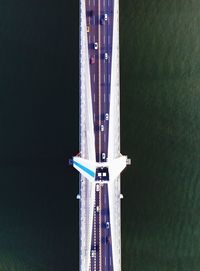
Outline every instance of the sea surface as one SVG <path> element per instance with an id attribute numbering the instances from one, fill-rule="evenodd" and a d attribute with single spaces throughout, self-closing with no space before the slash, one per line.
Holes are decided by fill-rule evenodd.
<path id="1" fill-rule="evenodd" d="M 121 96 L 121 152 L 132 158 L 132 165 L 126 169 L 122 175 L 122 192 L 124 196 L 122 203 L 122 271 L 200 271 L 200 78 L 200 2 L 196 0 L 120 0 Z M 68 158 L 79 151 L 79 132 L 78 121 L 79 117 L 78 32 L 79 22 L 78 1 L 1 0 L 0 5 L 0 271 L 78 271 L 79 251 L 78 202 L 75 197 L 78 192 L 78 174 L 67 164 Z"/>

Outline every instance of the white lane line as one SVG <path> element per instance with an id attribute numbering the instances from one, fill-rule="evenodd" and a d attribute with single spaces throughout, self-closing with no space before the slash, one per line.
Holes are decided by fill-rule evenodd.
<path id="1" fill-rule="evenodd" d="M 104 84 L 105 82 L 105 78 L 106 80 L 105 72 L 104 74 Z"/>
<path id="2" fill-rule="evenodd" d="M 106 39 L 105 34 L 104 36 L 104 45 L 106 41 Z"/>
<path id="3" fill-rule="evenodd" d="M 109 73 L 108 78 L 109 84 L 110 82 L 111 77 Z"/>
<path id="4" fill-rule="evenodd" d="M 108 0 L 108 7 L 110 4 L 110 0 Z"/>
<path id="5" fill-rule="evenodd" d="M 95 113 L 94 112 L 94 122 L 96 117 Z"/>
<path id="6" fill-rule="evenodd" d="M 103 5 L 105 8 L 105 0 L 103 1 Z"/>
<path id="7" fill-rule="evenodd" d="M 106 97 L 105 96 L 105 92 L 104 94 L 104 102 L 105 104 Z"/>
<path id="8" fill-rule="evenodd" d="M 93 38 L 94 44 L 95 42 L 95 36 L 94 34 Z"/>
<path id="9" fill-rule="evenodd" d="M 98 108 L 99 106 L 99 124 L 101 124 L 101 26 L 102 25 L 98 24 L 98 37 L 99 47 L 98 54 L 99 60 L 98 58 L 99 63 L 98 68 L 99 86 L 98 84 L 99 103 Z M 99 133 L 99 161 L 101 161 L 101 155 L 100 157 L 101 149 L 101 130 Z M 101 5 L 100 7 L 101 0 L 98 0 L 98 18 L 100 18 L 101 12 Z M 100 248 L 99 255 L 100 259 L 99 264 L 99 268 L 101 271 L 101 245 Z M 100 228 L 100 237 L 101 235 L 101 226 Z"/>
<path id="10" fill-rule="evenodd" d="M 96 246 L 96 205 L 94 208 L 94 249 Z M 94 267 L 96 271 L 96 252 L 95 250 L 95 254 L 94 257 L 95 255 L 94 260 Z"/>
<path id="11" fill-rule="evenodd" d="M 102 270 L 102 248 L 101 243 L 102 235 L 101 228 L 102 222 L 101 215 L 99 215 L 99 222 L 98 220 L 99 224 L 99 270 Z M 102 190 L 100 187 L 99 196 L 99 205 L 100 207 L 101 205 L 102 199 Z M 100 208 L 100 212 L 101 211 L 101 207 Z"/>
<path id="12" fill-rule="evenodd" d="M 111 258 L 110 256 L 110 267 L 112 263 Z"/>
<path id="13" fill-rule="evenodd" d="M 89 44 L 91 41 L 91 36 L 89 34 Z"/>
<path id="14" fill-rule="evenodd" d="M 105 258 L 105 267 L 106 265 L 106 256 Z"/>
<path id="15" fill-rule="evenodd" d="M 89 7 L 91 3 L 90 4 L 90 0 L 89 1 Z"/>

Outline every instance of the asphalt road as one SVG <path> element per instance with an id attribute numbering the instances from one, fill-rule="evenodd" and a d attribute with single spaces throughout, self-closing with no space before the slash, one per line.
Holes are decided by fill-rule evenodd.
<path id="1" fill-rule="evenodd" d="M 96 162 L 105 162 L 108 154 L 108 141 L 109 119 L 110 95 L 111 68 L 112 48 L 113 14 L 113 0 L 86 0 L 86 15 L 88 42 L 90 72 L 91 82 L 94 123 L 96 158 Z M 91 258 L 90 271 L 113 271 L 112 244 L 112 240 L 110 226 L 110 214 L 109 207 L 108 186 L 105 182 L 101 184 L 96 184 L 94 213 L 93 218 L 93 225 L 91 249 Z M 107 14 L 107 19 L 106 21 L 105 14 Z"/>

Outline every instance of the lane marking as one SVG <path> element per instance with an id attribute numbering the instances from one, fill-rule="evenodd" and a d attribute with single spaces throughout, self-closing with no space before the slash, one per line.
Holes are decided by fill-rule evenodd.
<path id="1" fill-rule="evenodd" d="M 99 53 L 99 90 L 99 124 L 101 124 L 101 53 L 101 28 L 100 28 L 101 26 L 99 22 L 100 18 L 100 8 L 101 8 L 100 4 L 101 0 L 98 0 L 98 35 L 99 49 L 98 53 Z M 99 219 L 99 270 L 102 270 L 102 245 L 101 243 L 102 235 L 101 222 L 102 224 L 101 218 L 101 214 L 100 212 Z M 101 161 L 101 131 L 99 131 L 99 161 Z M 102 201 L 101 197 L 102 189 L 100 189 L 99 198 L 100 211 L 101 211 Z"/>
<path id="2" fill-rule="evenodd" d="M 99 91 L 99 113 L 98 111 L 99 115 L 99 126 L 101 123 L 101 60 L 100 56 L 101 50 L 101 26 L 99 22 L 100 18 L 100 4 L 101 0 L 98 0 L 98 37 L 99 47 L 98 51 L 99 63 L 98 67 L 99 71 L 98 69 L 99 77 L 99 87 L 98 85 Z M 101 154 L 100 156 L 101 150 L 101 131 L 99 131 L 99 161 L 101 161 Z M 101 251 L 100 249 L 100 253 L 101 255 Z M 101 266 L 100 269 L 101 271 Z"/>
<path id="3" fill-rule="evenodd" d="M 94 247 L 95 251 L 94 264 L 94 270 L 96 270 L 96 257 L 97 259 L 96 250 L 96 201 L 95 199 L 94 213 Z"/>
<path id="4" fill-rule="evenodd" d="M 102 190 L 100 186 L 99 197 L 99 204 L 100 208 L 99 223 L 99 270 L 102 270 L 102 262 L 101 264 L 102 256 L 102 243 L 101 245 L 102 237 L 101 226 L 102 222 L 101 218 L 101 214 L 102 198 L 102 194 L 101 196 Z"/>

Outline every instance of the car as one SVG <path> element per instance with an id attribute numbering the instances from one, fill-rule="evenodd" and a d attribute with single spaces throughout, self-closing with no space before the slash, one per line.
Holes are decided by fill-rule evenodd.
<path id="1" fill-rule="evenodd" d="M 98 192 L 100 189 L 100 185 L 98 184 L 96 184 L 96 191 Z"/>
<path id="2" fill-rule="evenodd" d="M 95 257 L 95 250 L 91 250 L 91 257 Z"/>
<path id="3" fill-rule="evenodd" d="M 90 58 L 90 64 L 95 64 L 95 55 L 92 55 Z"/>
<path id="4" fill-rule="evenodd" d="M 98 206 L 96 206 L 96 211 L 99 212 L 100 211 L 100 207 Z"/>
<path id="5" fill-rule="evenodd" d="M 94 45 L 94 49 L 97 50 L 98 48 L 98 42 L 95 42 Z"/>
<path id="6" fill-rule="evenodd" d="M 104 55 L 104 59 L 107 60 L 108 58 L 108 53 L 105 53 Z"/>
<path id="7" fill-rule="evenodd" d="M 90 26 L 87 26 L 87 32 L 90 32 Z"/>
<path id="8" fill-rule="evenodd" d="M 103 151 L 102 155 L 102 159 L 105 160 L 106 156 L 106 155 Z"/>
<path id="9" fill-rule="evenodd" d="M 106 229 L 109 229 L 110 225 L 110 223 L 108 222 L 106 222 Z"/>
<path id="10" fill-rule="evenodd" d="M 105 115 L 105 120 L 107 120 L 108 122 L 109 118 L 109 114 L 107 112 Z"/>
<path id="11" fill-rule="evenodd" d="M 103 133 L 104 129 L 104 125 L 100 125 L 100 129 Z"/>
<path id="12" fill-rule="evenodd" d="M 104 14 L 104 20 L 107 21 L 108 19 L 108 14 Z"/>

